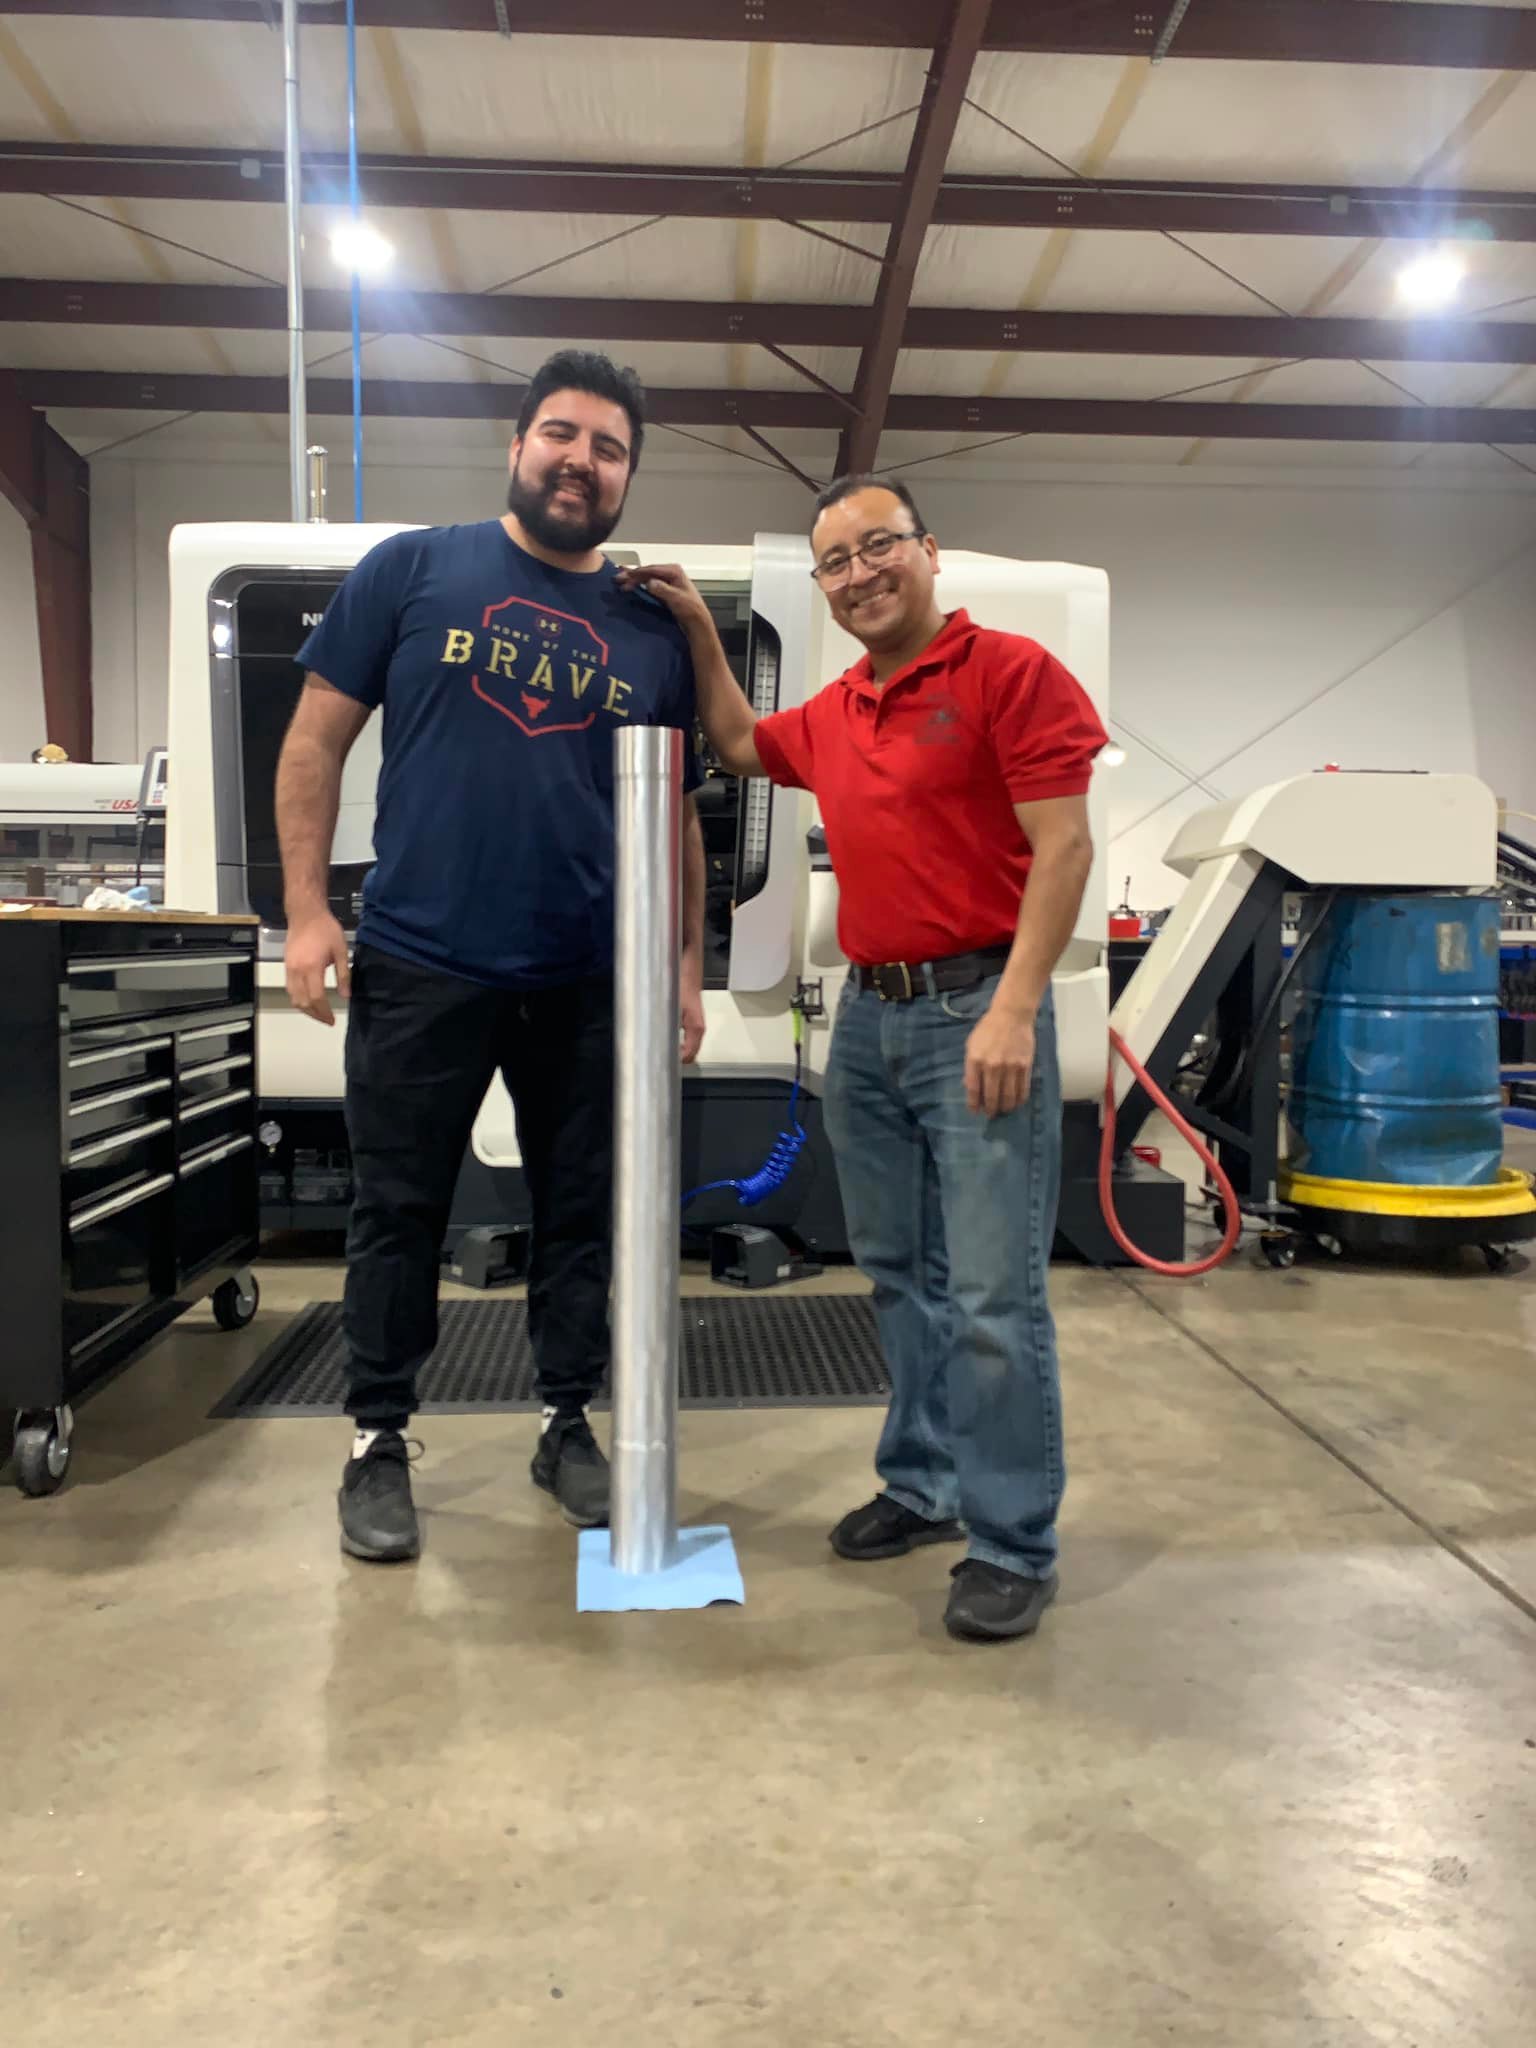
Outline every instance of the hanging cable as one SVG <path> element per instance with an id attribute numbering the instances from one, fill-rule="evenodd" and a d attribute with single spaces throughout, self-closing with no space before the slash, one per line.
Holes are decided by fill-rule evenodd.
<path id="1" fill-rule="evenodd" d="M 795 1057 L 794 1080 L 790 1098 L 787 1127 L 780 1132 L 766 1160 L 756 1173 L 741 1179 L 724 1179 L 700 1185 L 684 1194 L 681 1205 L 685 1208 L 695 1199 L 705 1193 L 730 1189 L 735 1192 L 742 1207 L 756 1206 L 784 1185 L 808 1139 L 808 1135 L 797 1114 L 802 1082 L 803 1013 L 798 1006 L 792 1006 Z"/>
<path id="2" fill-rule="evenodd" d="M 357 136 L 357 92 L 355 0 L 346 0 L 348 107 L 348 159 L 350 215 L 354 234 L 354 247 L 350 286 L 353 420 L 353 484 L 354 520 L 360 524 L 363 519 L 363 454 L 360 283 L 356 238 L 360 220 Z"/>
<path id="3" fill-rule="evenodd" d="M 1322 929 L 1339 891 L 1334 886 L 1323 894 L 1311 922 L 1303 932 L 1277 980 L 1230 1076 L 1215 1093 L 1202 1099 L 1202 1107 L 1215 1111 L 1223 1110 L 1237 1097 L 1250 1069 L 1267 1042 L 1270 1032 L 1280 1017 L 1281 1007 L 1307 952 Z"/>
<path id="4" fill-rule="evenodd" d="M 1111 1028 L 1109 1034 L 1112 1051 L 1106 1082 L 1104 1116 L 1098 1170 L 1098 1190 L 1103 1218 L 1116 1244 L 1131 1259 L 1148 1270 L 1171 1277 L 1193 1278 L 1212 1270 L 1230 1256 L 1238 1242 L 1243 1223 L 1232 1182 L 1212 1151 L 1149 1074 L 1118 1032 Z M 1132 1243 L 1119 1221 L 1113 1199 L 1116 1117 L 1113 1054 L 1119 1054 L 1149 1096 L 1193 1149 L 1215 1181 L 1226 1219 L 1222 1238 L 1215 1250 L 1195 1262 L 1179 1263 L 1157 1260 Z"/>

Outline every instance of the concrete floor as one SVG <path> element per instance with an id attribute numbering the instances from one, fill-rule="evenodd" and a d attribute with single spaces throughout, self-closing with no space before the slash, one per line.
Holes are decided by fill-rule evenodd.
<path id="1" fill-rule="evenodd" d="M 949 1552 L 863 1569 L 832 1560 L 824 1530 L 869 1490 L 873 1411 L 685 1415 L 684 1520 L 729 1520 L 747 1573 L 747 1608 L 663 1616 L 577 1616 L 573 1535 L 526 1482 L 527 1417 L 427 1419 L 417 1481 L 429 1542 L 419 1567 L 381 1571 L 338 1556 L 332 1496 L 347 1437 L 341 1422 L 207 1422 L 205 1412 L 301 1302 L 337 1291 L 336 1267 L 267 1266 L 258 1325 L 227 1338 L 199 1310 L 82 1412 L 71 1484 L 49 1502 L 0 1497 L 0 1720 L 9 1808 L 0 1837 L 0 1967 L 7 2041 L 42 2048 L 100 2038 L 118 2048 L 635 2042 L 687 2048 L 1013 2042 L 1051 2047 L 1530 2048 L 1536 2020 L 1536 1275 L 1235 1267 L 1194 1286 L 1062 1269 L 1056 1276 L 1072 1460 L 1061 1602 L 1034 1643 L 986 1650 L 952 1644 L 939 1627 Z"/>

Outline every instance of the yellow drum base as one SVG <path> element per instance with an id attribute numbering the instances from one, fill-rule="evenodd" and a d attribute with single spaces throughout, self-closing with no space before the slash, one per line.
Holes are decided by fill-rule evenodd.
<path id="1" fill-rule="evenodd" d="M 1278 1187 L 1283 1200 L 1298 1207 L 1324 1209 L 1339 1215 L 1359 1215 L 1489 1223 L 1536 1212 L 1536 1195 L 1531 1174 L 1503 1166 L 1495 1182 L 1473 1187 L 1412 1186 L 1333 1179 L 1281 1170 Z"/>

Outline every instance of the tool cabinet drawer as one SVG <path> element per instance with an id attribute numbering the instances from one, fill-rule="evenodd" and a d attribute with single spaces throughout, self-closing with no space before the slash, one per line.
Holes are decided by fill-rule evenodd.
<path id="1" fill-rule="evenodd" d="M 177 1102 L 184 1116 L 193 1105 L 201 1106 L 232 1091 L 244 1089 L 248 1094 L 254 1063 L 252 1052 L 248 1049 L 227 1052 L 179 1065 L 177 1077 Z"/>
<path id="2" fill-rule="evenodd" d="M 255 1036 L 249 1016 L 232 1016 L 177 1028 L 175 1036 L 177 1070 L 182 1075 L 218 1060 L 244 1056 L 249 1061 L 253 1053 Z"/>
<path id="3" fill-rule="evenodd" d="M 151 1074 L 85 1090 L 64 1105 L 63 1136 L 66 1163 L 75 1151 L 88 1142 L 128 1128 L 151 1117 L 167 1114 L 172 1104 L 173 1083 L 169 1074 Z"/>
<path id="4" fill-rule="evenodd" d="M 254 998 L 254 963 L 252 954 L 239 948 L 188 948 L 180 952 L 103 954 L 83 953 L 70 958 L 66 971 L 66 1007 L 71 1028 L 116 1020 L 165 1017 L 178 1012 L 230 1006 Z"/>
<path id="5" fill-rule="evenodd" d="M 64 1200 L 71 1213 L 127 1182 L 146 1178 L 172 1168 L 174 1121 L 167 1115 L 139 1119 L 121 1130 L 84 1140 L 67 1151 L 64 1163 Z"/>
<path id="6" fill-rule="evenodd" d="M 248 1130 L 234 1132 L 182 1154 L 175 1196 L 178 1278 L 187 1278 L 234 1245 L 249 1241 L 256 1234 L 258 1205 L 253 1167 L 255 1141 Z"/>
<path id="7" fill-rule="evenodd" d="M 65 1041 L 64 1086 L 67 1108 L 93 1095 L 169 1073 L 173 1039 L 169 1033 L 124 1035 L 120 1030 L 74 1033 Z"/>
<path id="8" fill-rule="evenodd" d="M 66 1347 L 74 1354 L 107 1334 L 115 1324 L 128 1318 L 170 1280 L 159 1272 L 168 1231 L 174 1176 L 168 1173 L 146 1176 L 97 1199 L 71 1207 L 64 1277 L 63 1320 Z"/>

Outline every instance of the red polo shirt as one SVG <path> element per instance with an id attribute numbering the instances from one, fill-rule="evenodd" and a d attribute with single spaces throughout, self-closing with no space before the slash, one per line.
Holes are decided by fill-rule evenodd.
<path id="1" fill-rule="evenodd" d="M 840 895 L 838 935 L 842 950 L 853 963 L 918 962 L 1012 942 L 1032 855 L 1012 805 L 1087 793 L 1092 761 L 1108 738 L 1084 690 L 1062 665 L 1031 639 L 977 627 L 963 610 L 949 616 L 943 629 L 913 662 L 877 687 L 868 656 L 801 707 L 758 720 L 753 737 L 765 771 L 775 783 L 812 790 L 818 799 Z"/>

